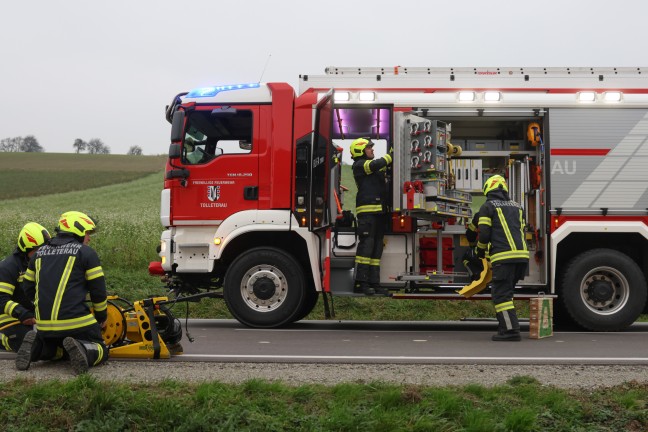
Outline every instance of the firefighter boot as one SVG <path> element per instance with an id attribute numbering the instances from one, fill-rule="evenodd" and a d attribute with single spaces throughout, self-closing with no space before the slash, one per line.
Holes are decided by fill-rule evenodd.
<path id="1" fill-rule="evenodd" d="M 375 292 L 374 288 L 370 287 L 368 283 L 366 282 L 356 281 L 354 284 L 354 293 L 360 293 L 364 294 L 368 296 L 371 296 L 375 294 Z"/>
<path id="2" fill-rule="evenodd" d="M 75 375 L 78 375 L 87 372 L 89 367 L 88 362 L 86 351 L 84 347 L 80 342 L 75 339 L 71 337 L 66 337 L 63 341 L 63 345 L 68 354 L 70 358 L 70 362 Z"/>
<path id="3" fill-rule="evenodd" d="M 15 362 L 17 370 L 24 371 L 28 370 L 32 361 L 37 360 L 37 352 L 40 351 L 41 341 L 37 337 L 37 332 L 32 330 L 32 331 L 27 332 L 20 347 L 17 352 Z"/>
<path id="4" fill-rule="evenodd" d="M 498 321 L 498 333 L 492 336 L 492 341 L 521 341 L 521 338 L 518 321 L 515 309 L 510 309 L 501 312 L 497 312 L 496 316 Z"/>

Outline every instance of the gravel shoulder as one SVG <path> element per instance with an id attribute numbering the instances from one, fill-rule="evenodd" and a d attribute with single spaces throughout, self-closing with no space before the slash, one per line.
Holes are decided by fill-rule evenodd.
<path id="1" fill-rule="evenodd" d="M 159 382 L 167 379 L 193 383 L 217 381 L 225 383 L 237 384 L 253 379 L 280 381 L 290 385 L 313 384 L 333 385 L 344 382 L 366 383 L 378 381 L 396 384 L 410 384 L 432 386 L 479 384 L 489 387 L 505 384 L 509 379 L 518 376 L 531 376 L 544 385 L 560 388 L 571 388 L 590 389 L 615 386 L 632 381 L 648 386 L 648 366 L 644 365 L 469 365 L 341 364 L 259 363 L 174 362 L 161 361 L 110 361 L 101 366 L 91 369 L 89 373 L 98 380 L 131 383 L 146 383 Z M 0 360 L 0 382 L 6 382 L 18 378 L 34 381 L 59 380 L 63 381 L 75 378 L 68 362 L 36 362 L 25 372 L 16 371 L 13 360 Z"/>

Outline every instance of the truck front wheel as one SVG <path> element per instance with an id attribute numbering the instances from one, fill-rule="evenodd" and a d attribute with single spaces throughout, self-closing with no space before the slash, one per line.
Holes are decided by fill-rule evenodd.
<path id="1" fill-rule="evenodd" d="M 247 326 L 258 328 L 271 328 L 280 326 L 291 322 L 300 311 L 305 293 L 304 275 L 300 264 L 290 255 L 278 249 L 270 248 L 254 248 L 236 258 L 226 273 L 224 281 L 224 298 L 229 310 L 236 319 Z"/>
<path id="2" fill-rule="evenodd" d="M 560 294 L 561 309 L 565 309 L 575 323 L 588 330 L 597 331 L 619 331 L 631 325 L 640 315 L 646 303 L 647 289 L 645 277 L 638 265 L 628 256 L 618 251 L 610 249 L 592 249 L 574 257 L 567 266 L 562 278 Z"/>

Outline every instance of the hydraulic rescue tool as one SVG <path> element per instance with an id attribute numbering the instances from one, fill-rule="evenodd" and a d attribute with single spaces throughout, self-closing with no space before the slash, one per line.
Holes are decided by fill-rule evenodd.
<path id="1" fill-rule="evenodd" d="M 167 297 L 153 297 L 132 303 L 118 296 L 108 296 L 107 309 L 108 315 L 106 324 L 102 331 L 104 342 L 110 351 L 110 358 L 122 358 L 167 359 L 173 354 L 182 354 L 182 347 L 180 343 L 182 336 L 182 330 L 180 322 L 171 312 L 167 305 L 176 301 L 169 301 Z"/>

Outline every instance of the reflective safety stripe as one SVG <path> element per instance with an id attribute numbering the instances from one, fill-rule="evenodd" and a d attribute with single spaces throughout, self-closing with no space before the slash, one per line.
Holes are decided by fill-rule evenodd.
<path id="1" fill-rule="evenodd" d="M 491 263 L 506 259 L 529 259 L 529 251 L 523 251 L 519 250 L 517 251 L 509 251 L 497 253 L 491 256 Z"/>
<path id="2" fill-rule="evenodd" d="M 88 281 L 104 276 L 104 274 L 101 266 L 99 266 L 92 269 L 87 270 L 85 273 L 85 277 Z"/>
<path id="3" fill-rule="evenodd" d="M 9 344 L 9 340 L 7 336 L 6 336 L 2 333 L 0 333 L 0 338 L 2 345 L 6 351 L 12 351 L 12 350 Z"/>
<path id="4" fill-rule="evenodd" d="M 495 307 L 496 312 L 502 312 L 507 310 L 514 309 L 514 305 L 512 301 L 507 301 L 507 302 L 496 304 Z"/>
<path id="5" fill-rule="evenodd" d="M 28 268 L 26 272 L 24 275 L 24 279 L 33 282 L 35 281 L 35 274 L 33 270 L 29 269 Z M 40 259 L 41 258 L 37 259 L 40 260 Z"/>
<path id="6" fill-rule="evenodd" d="M 511 233 L 506 220 L 504 216 L 501 208 L 497 208 L 496 210 L 501 224 L 506 237 L 509 244 L 509 247 L 511 251 L 516 251 L 517 247 Z"/>
<path id="7" fill-rule="evenodd" d="M 93 362 L 93 366 L 95 366 L 98 364 L 99 364 L 103 357 L 103 348 L 100 344 L 96 343 L 94 344 L 97 346 L 98 356 L 94 363 Z"/>
<path id="8" fill-rule="evenodd" d="M 490 217 L 480 217 L 479 220 L 478 224 L 481 225 L 493 226 L 492 225 L 492 221 Z"/>
<path id="9" fill-rule="evenodd" d="M 368 175 L 372 174 L 372 172 L 370 166 L 371 160 L 366 160 L 363 166 L 363 167 L 366 174 Z"/>
<path id="10" fill-rule="evenodd" d="M 476 231 L 477 229 L 473 223 L 472 224 L 472 220 L 468 225 L 468 229 L 472 231 Z"/>
<path id="11" fill-rule="evenodd" d="M 519 213 L 520 225 L 520 235 L 522 240 L 523 250 L 528 250 L 525 237 L 524 228 L 525 223 L 524 225 L 523 213 L 521 209 L 520 209 Z"/>
<path id="12" fill-rule="evenodd" d="M 387 154 L 383 156 L 383 160 L 384 158 L 385 160 L 388 164 L 392 163 L 392 157 L 388 154 Z"/>
<path id="13" fill-rule="evenodd" d="M 364 205 L 362 206 L 358 206 L 356 209 L 356 214 L 371 212 L 382 212 L 382 205 Z"/>
<path id="14" fill-rule="evenodd" d="M 370 264 L 371 259 L 369 257 L 357 256 L 356 255 L 355 261 L 356 263 L 361 264 Z"/>
<path id="15" fill-rule="evenodd" d="M 41 260 L 39 257 L 35 262 L 35 266 L 36 272 L 31 274 L 36 278 L 28 279 L 27 277 L 30 272 L 29 268 L 25 274 L 25 278 L 33 282 L 35 281 L 36 287 L 35 298 L 34 303 L 36 315 L 37 322 L 40 318 L 40 315 L 38 306 L 39 302 L 38 288 L 39 280 L 39 274 L 41 266 Z"/>
<path id="16" fill-rule="evenodd" d="M 481 249 L 487 249 L 487 247 L 488 245 L 484 243 L 478 242 L 477 243 L 477 247 Z"/>
<path id="17" fill-rule="evenodd" d="M 11 284 L 3 282 L 0 282 L 0 292 L 5 293 L 11 295 L 13 295 L 15 288 L 15 286 Z"/>
<path id="18" fill-rule="evenodd" d="M 19 304 L 11 300 L 6 303 L 4 313 L 6 313 L 8 315 L 12 316 L 14 310 Z"/>
<path id="19" fill-rule="evenodd" d="M 18 282 L 21 283 L 22 283 L 24 278 L 24 274 L 20 274 L 18 278 Z"/>
<path id="20" fill-rule="evenodd" d="M 99 312 L 107 309 L 107 300 L 104 301 L 99 303 L 93 303 L 93 306 L 94 310 Z"/>
<path id="21" fill-rule="evenodd" d="M 97 322 L 92 313 L 82 317 L 70 319 L 56 320 L 37 320 L 36 328 L 40 331 L 55 331 L 70 330 L 85 327 L 97 323 Z"/>
<path id="22" fill-rule="evenodd" d="M 17 321 L 16 319 L 6 314 L 0 314 L 0 327 L 1 327 L 11 322 Z"/>
<path id="23" fill-rule="evenodd" d="M 380 259 L 371 259 L 369 264 L 373 266 L 380 266 Z"/>
<path id="24" fill-rule="evenodd" d="M 73 267 L 77 256 L 70 256 L 68 259 L 59 283 L 55 296 L 52 307 L 51 317 L 53 320 L 57 320 L 59 311 L 64 293 L 71 273 Z"/>

